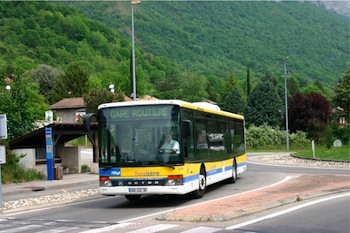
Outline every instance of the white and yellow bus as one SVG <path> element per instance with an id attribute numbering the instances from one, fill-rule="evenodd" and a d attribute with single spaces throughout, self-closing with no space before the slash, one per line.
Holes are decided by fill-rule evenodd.
<path id="1" fill-rule="evenodd" d="M 247 166 L 246 159 L 244 117 L 233 113 L 222 111 L 218 106 L 206 103 L 190 103 L 178 100 L 157 100 L 153 101 L 138 101 L 100 104 L 96 117 L 98 124 L 98 138 L 100 185 L 99 190 L 102 195 L 124 195 L 129 200 L 138 200 L 142 195 L 157 194 L 176 194 L 181 195 L 190 193 L 195 199 L 203 196 L 207 186 L 225 180 L 232 183 L 236 182 L 237 176 L 245 171 Z M 162 153 L 160 149 L 164 142 L 166 133 L 171 133 L 173 137 L 178 143 L 178 151 Z M 90 125 L 90 117 L 85 118 L 85 124 Z"/>

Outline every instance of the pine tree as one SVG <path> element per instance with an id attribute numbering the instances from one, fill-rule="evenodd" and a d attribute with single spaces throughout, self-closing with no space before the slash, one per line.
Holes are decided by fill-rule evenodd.
<path id="1" fill-rule="evenodd" d="M 245 113 L 246 121 L 257 126 L 259 126 L 265 123 L 271 126 L 276 126 L 280 124 L 281 118 L 281 112 L 283 108 L 282 101 L 274 85 L 271 82 L 268 81 L 264 82 L 260 82 L 252 91 L 248 98 L 247 105 L 244 112 Z"/>

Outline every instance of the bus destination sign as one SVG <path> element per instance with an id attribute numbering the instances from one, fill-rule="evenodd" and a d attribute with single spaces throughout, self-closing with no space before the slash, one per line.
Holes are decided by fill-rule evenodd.
<path id="1" fill-rule="evenodd" d="M 129 108 L 111 109 L 110 112 L 110 117 L 113 119 L 133 119 L 152 118 L 159 118 L 168 117 L 170 113 L 169 114 L 169 110 L 172 108 L 166 107 L 154 107 L 150 108 Z"/>

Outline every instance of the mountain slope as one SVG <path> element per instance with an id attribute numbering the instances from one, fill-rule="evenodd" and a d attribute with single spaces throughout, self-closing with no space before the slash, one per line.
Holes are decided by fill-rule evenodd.
<path id="1" fill-rule="evenodd" d="M 325 84 L 330 85 L 334 84 L 345 70 L 349 57 L 349 23 L 348 18 L 329 11 L 325 8 L 306 2 L 203 2 L 159 2 L 143 1 L 142 4 L 134 6 L 136 46 L 140 47 L 146 51 L 158 56 L 163 56 L 175 62 L 184 70 L 206 75 L 213 75 L 225 78 L 229 72 L 233 71 L 241 78 L 245 77 L 246 66 L 249 65 L 252 73 L 259 74 L 269 70 L 278 77 L 283 74 L 283 57 L 288 56 L 288 67 L 292 74 L 299 79 L 300 83 L 306 83 L 306 80 L 318 80 Z M 126 38 L 130 38 L 131 22 L 129 2 L 75 2 L 70 4 L 88 16 L 103 22 L 116 29 Z"/>

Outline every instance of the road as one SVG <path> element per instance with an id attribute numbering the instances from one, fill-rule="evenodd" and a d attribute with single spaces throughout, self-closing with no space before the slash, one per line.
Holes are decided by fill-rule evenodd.
<path id="1" fill-rule="evenodd" d="M 349 196 L 317 204 L 274 218 L 233 230 L 231 227 L 249 220 L 250 216 L 237 220 L 218 222 L 197 223 L 193 222 L 173 222 L 156 220 L 155 216 L 181 208 L 216 199 L 253 190 L 279 182 L 288 176 L 307 173 L 320 174 L 335 174 L 346 175 L 350 173 L 348 169 L 326 169 L 270 166 L 255 164 L 250 164 L 248 169 L 238 180 L 235 184 L 219 184 L 208 187 L 208 191 L 203 198 L 194 200 L 186 197 L 172 196 L 147 196 L 135 203 L 129 202 L 123 197 L 99 197 L 93 200 L 81 202 L 35 211 L 18 213 L 5 216 L 0 219 L 0 232 L 25 232 L 29 233 L 48 232 L 82 232 L 86 231 L 95 232 L 99 229 L 114 229 L 109 232 L 156 232 L 160 231 L 167 232 L 184 232 L 193 233 L 198 232 L 202 233 L 211 232 L 276 232 L 276 227 L 283 222 L 284 232 L 309 232 L 313 229 L 320 229 L 318 220 L 327 225 L 340 230 L 348 228 L 344 223 L 344 218 L 348 217 L 345 213 L 349 204 Z M 313 219 L 309 221 L 301 221 L 296 225 L 299 214 L 305 214 L 304 219 Z M 303 231 L 291 231 L 297 227 L 309 230 Z M 273 212 L 282 211 L 280 207 L 273 210 Z M 272 214 L 270 209 L 266 214 Z M 259 213 L 256 217 L 266 213 Z M 338 214 L 329 214 L 327 213 L 340 213 Z M 333 223 L 338 223 L 334 227 Z M 291 206 L 281 208 L 290 208 Z"/>

